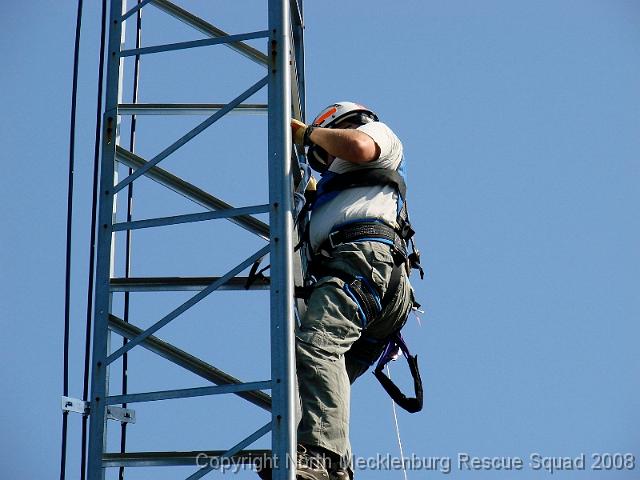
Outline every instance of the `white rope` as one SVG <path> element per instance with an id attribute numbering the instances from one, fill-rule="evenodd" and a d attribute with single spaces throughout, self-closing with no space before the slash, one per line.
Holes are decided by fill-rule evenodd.
<path id="1" fill-rule="evenodd" d="M 391 401 L 392 405 L 392 409 L 395 423 L 396 433 L 399 446 L 400 455 L 403 474 L 404 480 L 408 480 L 407 474 L 404 461 L 404 455 L 402 443 L 400 433 L 398 420 L 397 416 L 396 405 L 393 399 Z M 391 381 L 391 377 L 389 365 L 387 363 L 386 367 L 387 375 Z"/>

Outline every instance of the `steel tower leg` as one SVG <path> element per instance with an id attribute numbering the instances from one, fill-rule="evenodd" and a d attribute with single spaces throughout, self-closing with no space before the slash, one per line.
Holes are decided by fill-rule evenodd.
<path id="1" fill-rule="evenodd" d="M 295 480 L 295 468 L 281 468 L 291 466 L 295 449 L 295 434 L 293 417 L 294 399 L 294 364 L 293 306 L 292 231 L 293 227 L 292 212 L 291 137 L 290 122 L 291 102 L 289 64 L 290 27 L 288 3 L 281 0 L 269 0 L 270 45 L 269 102 L 269 181 L 271 237 L 271 324 L 272 378 L 274 382 L 272 393 L 273 440 L 272 444 L 273 456 L 280 468 L 274 470 L 273 480 Z"/>
<path id="2" fill-rule="evenodd" d="M 225 438 L 219 439 L 222 449 L 204 452 L 213 457 L 232 457 L 250 463 L 259 455 L 273 455 L 276 462 L 272 477 L 276 480 L 294 480 L 296 447 L 295 416 L 296 399 L 294 342 L 295 286 L 300 284 L 302 260 L 294 254 L 296 203 L 293 196 L 302 194 L 308 177 L 298 152 L 292 151 L 290 125 L 291 114 L 301 119 L 304 114 L 304 54 L 302 50 L 302 0 L 267 0 L 268 28 L 262 31 L 231 35 L 167 0 L 146 0 L 127 9 L 126 0 L 111 0 L 110 10 L 105 112 L 102 132 L 93 338 L 88 459 L 88 479 L 104 480 L 106 468 L 125 466 L 130 467 L 191 465 L 195 468 L 189 479 L 201 478 L 211 471 L 210 467 L 195 467 L 196 452 L 133 452 L 124 454 L 107 451 L 108 413 L 115 410 L 113 405 L 221 394 L 233 394 L 271 412 L 271 420 L 235 445 L 224 445 Z M 266 254 L 270 256 L 271 276 L 257 280 L 251 290 L 270 289 L 271 379 L 246 383 L 155 336 L 156 332 L 218 289 L 245 291 L 246 277 L 239 277 L 241 273 Z M 255 113 L 261 111 L 268 113 L 268 162 L 269 194 L 268 203 L 236 208 L 161 168 L 158 164 L 228 113 Z M 143 228 L 161 228 L 171 225 L 202 221 L 215 221 L 226 219 L 266 240 L 268 244 L 217 277 L 170 277 L 114 278 L 115 232 Z M 225 46 L 266 68 L 267 74 L 227 104 L 158 104 L 136 105 L 122 103 L 123 63 L 125 57 L 214 45 Z M 197 375 L 214 385 L 194 388 L 114 395 L 109 392 L 109 367 L 125 353 L 135 348 L 144 348 Z M 153 158 L 145 159 L 119 146 L 119 124 L 124 115 L 210 115 L 203 122 L 185 134 L 177 132 L 177 139 Z M 116 193 L 142 176 L 154 181 L 211 211 L 118 223 Z M 130 50 L 125 50 L 124 33 L 127 19 L 132 20 L 138 8 L 157 8 L 205 34 L 209 38 Z M 113 310 L 114 296 L 126 292 L 147 291 L 160 295 L 164 291 L 196 290 L 196 294 L 146 329 L 138 327 L 132 315 L 131 324 L 121 321 Z M 272 451 L 246 450 L 251 444 L 270 431 Z M 267 105 L 245 102 L 264 87 L 268 88 Z M 117 162 L 135 168 L 134 173 L 123 179 L 117 179 Z M 129 340 L 126 345 L 112 350 L 109 337 L 114 333 Z M 263 37 L 266 47 L 264 53 L 244 42 Z M 269 213 L 269 226 L 252 216 L 260 213 Z M 271 389 L 271 398 L 262 391 Z"/>
<path id="3" fill-rule="evenodd" d="M 112 0 L 110 8 L 109 35 L 107 55 L 106 96 L 101 145 L 100 183 L 98 215 L 98 228 L 96 258 L 96 271 L 91 374 L 91 385 L 88 456 L 87 460 L 88 478 L 92 480 L 104 480 L 104 470 L 102 466 L 102 458 L 106 444 L 106 399 L 108 395 L 108 367 L 106 360 L 110 347 L 110 333 L 108 327 L 108 321 L 112 305 L 112 295 L 109 287 L 113 263 L 113 237 L 112 228 L 115 211 L 115 195 L 113 187 L 117 179 L 115 167 L 115 151 L 119 133 L 119 122 L 117 111 L 121 98 L 122 72 L 121 63 L 118 53 L 124 40 L 124 34 L 120 17 L 124 7 L 123 0 Z"/>

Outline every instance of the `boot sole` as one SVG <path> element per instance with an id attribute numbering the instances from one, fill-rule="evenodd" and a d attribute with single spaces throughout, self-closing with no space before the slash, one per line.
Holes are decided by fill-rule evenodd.
<path id="1" fill-rule="evenodd" d="M 298 471 L 297 473 L 296 471 L 296 479 L 299 480 L 330 480 L 330 478 L 328 474 L 322 475 L 314 475 L 314 474 L 302 471 Z"/>

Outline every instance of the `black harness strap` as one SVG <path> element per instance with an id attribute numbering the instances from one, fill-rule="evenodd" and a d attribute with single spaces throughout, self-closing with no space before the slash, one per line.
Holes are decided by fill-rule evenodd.
<path id="1" fill-rule="evenodd" d="M 323 186 L 322 193 L 324 193 L 365 186 L 374 186 L 387 185 L 395 188 L 404 201 L 406 197 L 406 184 L 403 178 L 397 171 L 384 168 L 370 168 L 366 169 L 360 169 L 344 173 L 337 175 L 326 182 Z"/>
<path id="2" fill-rule="evenodd" d="M 417 361 L 417 355 L 411 355 L 400 333 L 399 332 L 391 337 L 374 371 L 374 374 L 385 390 L 400 407 L 411 413 L 419 412 L 423 407 L 423 387 Z M 404 355 L 409 365 L 414 384 L 415 397 L 408 397 L 384 374 L 383 369 L 389 361 L 392 360 L 399 354 L 399 350 Z"/>
<path id="3" fill-rule="evenodd" d="M 338 278 L 348 285 L 357 298 L 358 302 L 366 315 L 368 311 L 376 314 L 366 317 L 366 323 L 370 323 L 375 318 L 383 313 L 388 305 L 391 303 L 399 288 L 402 277 L 403 262 L 399 264 L 395 263 L 384 296 L 380 296 L 378 292 L 373 293 L 371 285 L 364 285 L 362 279 L 351 275 L 341 271 L 315 265 L 313 272 L 317 279 L 328 276 Z M 381 305 L 377 308 L 376 295 Z M 376 308 L 371 307 L 373 304 Z"/>
<path id="4" fill-rule="evenodd" d="M 349 224 L 333 231 L 329 235 L 327 239 L 319 248 L 319 250 L 331 251 L 335 247 L 340 244 L 368 240 L 379 241 L 393 246 L 394 251 L 406 258 L 406 245 L 404 241 L 400 236 L 393 228 L 382 222 L 378 221 L 361 221 Z"/>
<path id="5" fill-rule="evenodd" d="M 384 310 L 385 306 L 389 305 L 396 294 L 398 290 L 402 276 L 402 272 L 403 264 L 395 264 L 391 274 L 389 282 L 386 290 L 384 295 L 381 300 L 381 304 Z"/>
<path id="6" fill-rule="evenodd" d="M 383 312 L 386 305 L 380 299 L 380 306 L 377 305 L 380 298 L 378 292 L 372 291 L 372 287 L 364 284 L 362 278 L 355 277 L 345 272 L 316 265 L 314 267 L 314 276 L 319 279 L 323 277 L 334 277 L 342 280 L 358 306 L 361 310 L 364 317 L 361 322 L 363 329 L 369 323 L 379 316 Z"/>

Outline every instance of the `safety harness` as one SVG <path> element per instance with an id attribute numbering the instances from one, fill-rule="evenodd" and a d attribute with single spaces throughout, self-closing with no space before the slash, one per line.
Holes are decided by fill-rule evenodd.
<path id="1" fill-rule="evenodd" d="M 315 279 L 327 276 L 337 277 L 344 282 L 344 290 L 357 304 L 362 321 L 363 333 L 359 340 L 352 346 L 351 352 L 357 359 L 359 351 L 366 351 L 365 345 L 373 343 L 385 346 L 373 373 L 387 392 L 399 406 L 412 413 L 422 410 L 423 398 L 422 383 L 416 357 L 411 355 L 400 333 L 402 326 L 385 338 L 379 339 L 368 336 L 366 327 L 375 319 L 382 316 L 397 294 L 404 267 L 419 269 L 421 279 L 425 275 L 420 264 L 420 254 L 413 241 L 414 232 L 409 219 L 406 198 L 406 186 L 403 176 L 398 171 L 381 168 L 367 168 L 340 174 L 328 171 L 323 174 L 322 178 L 318 183 L 315 198 L 308 198 L 308 209 L 312 210 L 327 202 L 346 189 L 367 186 L 390 186 L 398 193 L 398 210 L 395 228 L 378 219 L 362 219 L 338 225 L 334 227 L 326 240 L 318 248 L 316 252 L 312 252 L 308 240 L 308 226 L 304 236 L 311 252 L 308 273 Z M 385 294 L 380 295 L 372 279 L 359 275 L 354 277 L 344 272 L 328 268 L 324 265 L 322 252 L 329 253 L 341 244 L 361 241 L 374 241 L 389 244 L 394 260 L 394 264 Z M 414 383 L 415 398 L 408 397 L 381 371 L 386 364 L 397 357 L 397 351 L 402 351 L 408 362 Z M 371 364 L 376 358 L 363 358 L 362 363 Z M 412 252 L 407 254 L 407 243 L 411 245 Z M 414 301 L 414 307 L 419 308 L 419 304 Z"/>
<path id="2" fill-rule="evenodd" d="M 306 244 L 308 255 L 307 276 L 304 287 L 296 287 L 295 296 L 307 300 L 317 279 L 328 276 L 341 279 L 344 283 L 344 290 L 357 305 L 362 323 L 363 333 L 350 349 L 351 357 L 367 366 L 379 359 L 373 373 L 385 390 L 400 407 L 411 413 L 421 411 L 423 404 L 423 389 L 416 356 L 412 356 L 399 331 L 406 321 L 386 338 L 380 339 L 367 335 L 366 326 L 383 314 L 398 292 L 404 268 L 418 270 L 422 280 L 424 272 L 420 264 L 420 254 L 412 238 L 415 233 L 410 223 L 406 200 L 406 185 L 402 173 L 403 161 L 397 171 L 381 168 L 370 168 L 339 174 L 328 171 L 324 172 L 315 192 L 305 192 L 306 202 L 297 216 L 297 222 L 306 223 L 300 243 L 295 247 L 296 251 Z M 316 251 L 312 251 L 309 239 L 309 224 L 303 220 L 308 218 L 309 212 L 332 199 L 345 189 L 365 186 L 390 186 L 398 193 L 398 208 L 395 228 L 378 219 L 364 219 L 340 224 L 333 228 L 327 239 Z M 380 295 L 372 279 L 361 275 L 353 276 L 341 271 L 323 266 L 322 252 L 328 253 L 341 244 L 361 241 L 374 241 L 389 244 L 394 261 L 394 265 L 384 296 Z M 413 380 L 415 397 L 407 397 L 383 372 L 384 367 L 401 353 L 406 357 Z M 249 288 L 254 282 L 266 280 L 263 274 L 271 265 L 258 269 L 262 259 L 258 259 L 251 268 L 244 288 Z M 366 358 L 371 344 L 382 346 L 374 358 Z M 407 254 L 407 243 L 411 245 L 412 252 Z M 412 306 L 419 309 L 419 305 L 414 299 Z"/>

